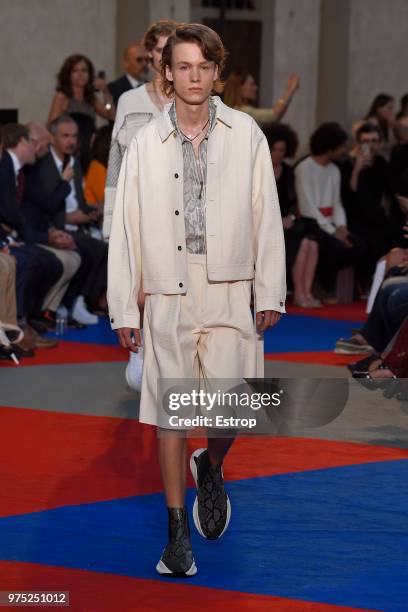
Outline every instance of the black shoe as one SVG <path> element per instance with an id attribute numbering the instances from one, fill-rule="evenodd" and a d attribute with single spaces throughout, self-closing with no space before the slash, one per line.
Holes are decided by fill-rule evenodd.
<path id="1" fill-rule="evenodd" d="M 193 517 L 196 528 L 202 536 L 208 539 L 216 539 L 222 536 L 229 524 L 231 515 L 231 506 L 229 498 L 225 491 L 222 466 L 212 467 L 206 449 L 198 449 L 191 454 L 190 467 L 197 489 L 197 494 L 193 508 Z"/>
<path id="2" fill-rule="evenodd" d="M 23 355 L 23 351 L 20 347 L 13 345 L 9 346 L 1 345 L 0 348 L 0 360 L 9 360 L 13 361 L 12 354 L 19 360 L 25 355 Z"/>
<path id="3" fill-rule="evenodd" d="M 44 318 L 52 331 L 55 331 L 56 327 L 56 313 L 50 310 L 47 310 L 42 313 Z"/>
<path id="4" fill-rule="evenodd" d="M 53 329 L 51 324 L 48 319 L 47 319 L 41 315 L 36 315 L 32 317 L 29 317 L 28 321 L 31 327 L 38 333 L 45 333 L 52 330 Z"/>
<path id="5" fill-rule="evenodd" d="M 168 508 L 168 517 L 169 521 L 168 532 L 169 541 L 156 567 L 156 569 L 159 574 L 171 577 L 189 577 L 197 574 L 197 569 L 192 551 L 187 511 L 185 507 L 183 508 Z"/>
<path id="6" fill-rule="evenodd" d="M 381 358 L 380 354 L 376 352 L 372 354 L 365 358 L 354 363 L 349 364 L 346 366 L 354 377 L 357 377 L 354 375 L 367 374 L 369 373 L 368 368 L 373 362 Z"/>
<path id="7" fill-rule="evenodd" d="M 69 317 L 67 321 L 67 324 L 68 328 L 73 329 L 84 329 L 88 326 L 82 323 L 81 323 L 73 318 Z"/>

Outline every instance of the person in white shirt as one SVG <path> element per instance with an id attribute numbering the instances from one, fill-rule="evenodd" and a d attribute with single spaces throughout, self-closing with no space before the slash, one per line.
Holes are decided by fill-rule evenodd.
<path id="1" fill-rule="evenodd" d="M 163 49 L 169 37 L 175 30 L 177 23 L 171 20 L 161 20 L 151 24 L 144 36 L 144 49 L 154 75 L 152 81 L 137 88 L 126 92 L 120 97 L 117 107 L 116 117 L 113 129 L 106 180 L 104 209 L 103 232 L 105 238 L 109 239 L 117 184 L 123 157 L 130 141 L 141 128 L 153 118 L 158 117 L 164 106 L 169 100 L 163 93 L 161 89 L 161 62 Z M 143 363 L 143 351 L 129 353 L 129 360 L 126 370 L 126 380 L 129 387 L 140 392 Z M 144 304 L 144 295 L 141 287 L 139 294 L 139 306 L 142 315 Z"/>
<path id="2" fill-rule="evenodd" d="M 296 188 L 299 212 L 304 223 L 309 223 L 311 234 L 315 236 L 319 244 L 319 262 L 317 272 L 317 276 L 324 290 L 330 294 L 334 292 L 337 272 L 341 269 L 355 263 L 362 254 L 363 248 L 360 241 L 355 236 L 351 235 L 347 227 L 345 211 L 341 199 L 341 177 L 339 169 L 334 162 L 342 157 L 346 150 L 347 134 L 337 122 L 323 123 L 312 135 L 310 141 L 311 155 L 300 162 L 295 169 Z"/>

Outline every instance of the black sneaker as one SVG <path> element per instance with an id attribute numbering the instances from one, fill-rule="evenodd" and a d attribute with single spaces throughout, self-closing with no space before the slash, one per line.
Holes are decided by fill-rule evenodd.
<path id="1" fill-rule="evenodd" d="M 186 508 L 168 508 L 168 514 L 169 522 L 168 531 L 169 541 L 156 567 L 156 569 L 159 574 L 171 577 L 189 577 L 197 574 L 197 569 L 192 551 L 188 521 L 188 517 Z"/>
<path id="2" fill-rule="evenodd" d="M 225 491 L 222 466 L 212 467 L 208 455 L 207 449 L 198 449 L 192 453 L 190 461 L 190 467 L 197 489 L 197 494 L 193 508 L 193 517 L 195 525 L 199 533 L 204 537 L 208 539 L 217 539 L 222 536 L 229 524 L 231 515 L 231 506 L 229 498 Z"/>

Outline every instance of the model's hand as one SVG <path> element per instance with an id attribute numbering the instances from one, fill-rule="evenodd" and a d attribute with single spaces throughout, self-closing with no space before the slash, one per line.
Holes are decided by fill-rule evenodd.
<path id="1" fill-rule="evenodd" d="M 138 348 L 142 346 L 141 336 L 140 333 L 140 329 L 124 328 L 120 328 L 117 330 L 120 343 L 123 348 L 127 349 L 132 352 L 138 352 Z M 132 331 L 134 336 L 134 340 L 132 337 Z"/>
<path id="2" fill-rule="evenodd" d="M 281 317 L 281 313 L 276 311 L 270 310 L 261 311 L 256 313 L 256 324 L 257 332 L 260 333 L 264 332 L 268 327 L 272 327 L 277 324 L 277 323 Z"/>

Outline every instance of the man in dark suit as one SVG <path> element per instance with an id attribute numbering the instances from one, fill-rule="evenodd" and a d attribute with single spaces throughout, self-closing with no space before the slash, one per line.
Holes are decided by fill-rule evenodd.
<path id="1" fill-rule="evenodd" d="M 107 263 L 108 245 L 101 240 L 92 237 L 88 231 L 98 222 L 102 213 L 94 207 L 86 205 L 83 192 L 83 179 L 78 159 L 74 155 L 77 149 L 78 135 L 78 129 L 74 120 L 69 115 L 62 115 L 51 123 L 50 128 L 52 139 L 52 144 L 48 153 L 40 160 L 38 168 L 38 175 L 43 192 L 47 195 L 55 194 L 64 180 L 63 174 L 69 166 L 72 170 L 69 185 L 69 192 L 61 195 L 59 203 L 54 206 L 52 220 L 54 226 L 72 236 L 81 258 L 81 265 L 76 276 L 71 283 L 65 297 L 65 302 L 69 301 L 72 296 L 80 296 L 73 307 L 72 316 L 81 322 L 91 324 L 97 322 L 97 318 L 91 316 L 86 307 L 91 309 L 104 310 L 107 281 Z M 79 308 L 80 313 L 76 312 Z"/>
<path id="2" fill-rule="evenodd" d="M 147 60 L 144 47 L 141 43 L 135 43 L 128 46 L 125 50 L 123 56 L 123 63 L 125 74 L 116 80 L 108 84 L 108 88 L 114 100 L 115 106 L 117 106 L 119 98 L 122 94 L 131 89 L 138 87 L 146 82 L 147 64 Z"/>
<path id="3" fill-rule="evenodd" d="M 0 163 L 0 220 L 9 245 L 10 253 L 15 257 L 17 266 L 17 306 L 19 323 L 24 332 L 24 339 L 21 347 L 30 351 L 34 348 L 56 346 L 56 341 L 39 337 L 27 323 L 27 319 L 32 322 L 41 320 L 44 300 L 49 291 L 62 275 L 63 269 L 61 264 L 54 254 L 34 244 L 35 237 L 29 234 L 22 208 L 24 198 L 25 176 L 22 170 L 25 165 L 34 163 L 35 159 L 34 147 L 30 140 L 27 128 L 18 124 L 8 124 L 2 129 L 3 147 L 3 153 Z M 46 331 L 47 327 L 43 326 L 39 331 Z"/>

